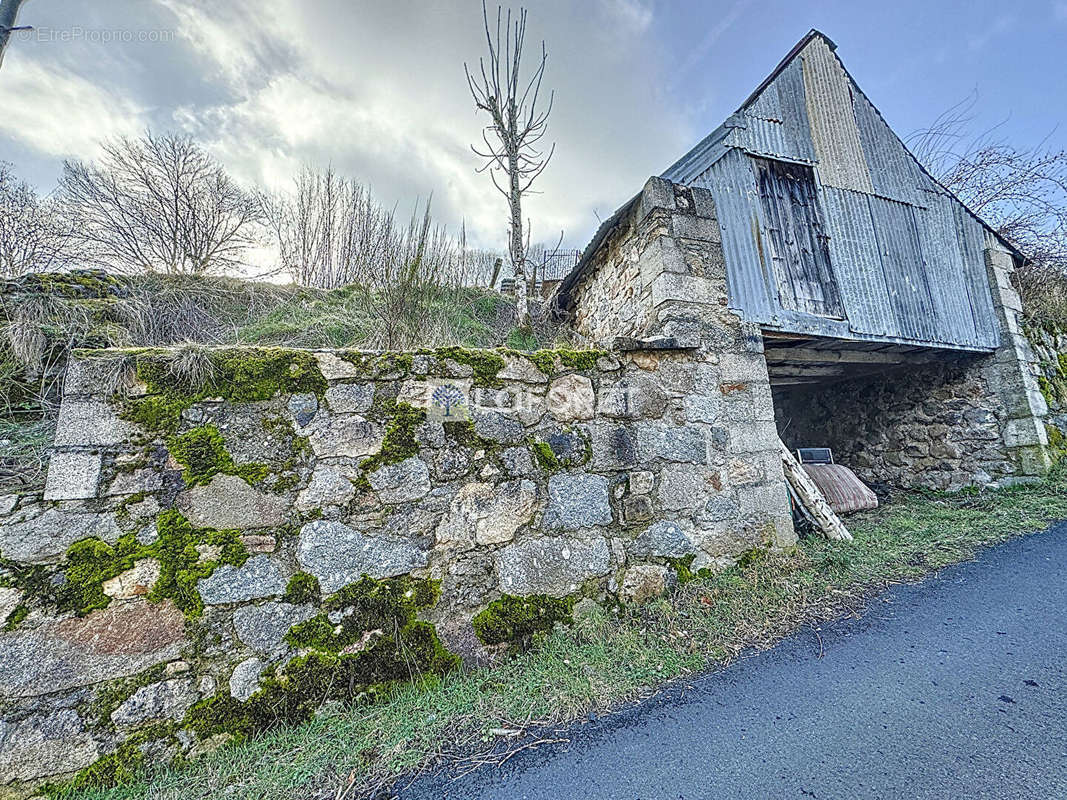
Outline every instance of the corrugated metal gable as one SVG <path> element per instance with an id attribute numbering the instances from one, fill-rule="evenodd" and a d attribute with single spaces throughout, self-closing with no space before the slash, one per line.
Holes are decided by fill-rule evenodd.
<path id="1" fill-rule="evenodd" d="M 919 187 L 927 185 L 929 181 L 895 135 L 862 92 L 854 92 L 853 105 L 862 147 L 868 166 L 873 192 L 886 198 L 922 206 L 926 206 L 926 195 Z"/>
<path id="2" fill-rule="evenodd" d="M 731 305 L 747 319 L 778 329 L 818 335 L 988 350 L 996 347 L 999 337 L 982 253 L 986 227 L 925 172 L 845 70 L 828 39 L 814 31 L 802 40 L 729 120 L 664 175 L 671 179 L 706 186 L 715 198 L 726 258 Z M 767 226 L 753 171 L 753 156 L 814 165 L 832 267 L 847 321 L 783 309 L 778 284 L 766 260 Z"/>
<path id="3" fill-rule="evenodd" d="M 783 116 L 783 125 L 786 130 L 791 154 L 797 160 L 813 162 L 816 158 L 806 111 L 806 99 L 802 63 L 798 60 L 793 60 L 772 83 L 779 97 L 779 107 Z"/>

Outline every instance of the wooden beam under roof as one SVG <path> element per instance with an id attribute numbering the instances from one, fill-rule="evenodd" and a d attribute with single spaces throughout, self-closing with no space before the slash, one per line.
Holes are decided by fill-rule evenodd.
<path id="1" fill-rule="evenodd" d="M 944 356 L 937 356 L 925 353 L 903 353 L 879 351 L 844 349 L 835 350 L 792 347 L 788 348 L 779 348 L 765 348 L 765 356 L 768 363 L 778 362 L 818 364 L 876 364 L 899 365 L 926 363 L 944 360 Z"/>

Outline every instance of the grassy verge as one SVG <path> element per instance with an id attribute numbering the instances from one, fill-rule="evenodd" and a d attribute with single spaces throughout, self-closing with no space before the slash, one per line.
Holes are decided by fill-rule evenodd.
<path id="1" fill-rule="evenodd" d="M 612 616 L 604 614 L 543 638 L 533 649 L 493 669 L 480 670 L 398 690 L 387 702 L 322 717 L 301 728 L 277 731 L 236 747 L 224 748 L 183 769 L 157 768 L 130 785 L 79 797 L 126 799 L 334 797 L 351 782 L 350 799 L 389 783 L 398 775 L 425 767 L 438 757 L 456 757 L 495 744 L 500 728 L 517 730 L 576 719 L 594 709 L 606 709 L 646 696 L 671 679 L 728 662 L 747 647 L 766 646 L 803 623 L 857 609 L 866 596 L 892 582 L 912 580 L 940 567 L 971 558 L 977 549 L 1044 526 L 1052 519 L 1067 518 L 1067 475 L 1061 470 L 1043 482 L 994 492 L 911 496 L 871 514 L 849 518 L 855 541 L 849 545 L 809 539 L 790 552 L 758 558 L 711 578 L 683 584 L 671 597 Z"/>

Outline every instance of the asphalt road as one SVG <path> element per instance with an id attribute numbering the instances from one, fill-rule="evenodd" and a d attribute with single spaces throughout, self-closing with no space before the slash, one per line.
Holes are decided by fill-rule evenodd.
<path id="1" fill-rule="evenodd" d="M 919 584 L 895 587 L 872 601 L 863 617 L 821 626 L 822 656 L 815 632 L 803 631 L 767 652 L 748 657 L 629 710 L 567 730 L 571 742 L 523 751 L 497 769 L 483 769 L 453 782 L 448 774 L 433 775 L 399 792 L 402 799 L 436 798 L 539 800 L 786 798 L 1067 798 L 1067 523 L 1012 541 L 984 553 L 977 561 L 955 566 Z"/>

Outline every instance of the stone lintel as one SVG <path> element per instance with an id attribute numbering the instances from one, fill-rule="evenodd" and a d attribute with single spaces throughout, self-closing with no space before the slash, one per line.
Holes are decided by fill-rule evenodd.
<path id="1" fill-rule="evenodd" d="M 615 337 L 611 344 L 611 349 L 622 352 L 647 351 L 686 351 L 698 349 L 700 345 L 699 341 L 692 337 L 674 336 L 639 338 L 621 336 L 623 337 Z"/>

